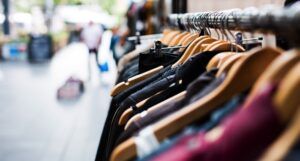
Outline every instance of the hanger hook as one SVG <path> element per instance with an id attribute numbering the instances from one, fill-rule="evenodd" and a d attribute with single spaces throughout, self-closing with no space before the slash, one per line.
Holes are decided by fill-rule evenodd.
<path id="1" fill-rule="evenodd" d="M 197 33 L 198 29 L 196 23 L 196 16 L 194 13 L 192 16 L 192 25 L 195 33 Z"/>
<path id="2" fill-rule="evenodd" d="M 190 30 L 189 22 L 188 17 L 189 19 L 188 14 L 184 14 L 184 20 L 185 28 L 189 33 L 191 29 Z"/>
<path id="3" fill-rule="evenodd" d="M 214 29 L 217 35 L 217 39 L 220 39 L 220 34 L 216 26 L 216 22 L 217 12 L 214 12 L 210 13 L 208 17 L 209 17 L 208 24 L 212 26 Z M 212 24 L 209 23 L 210 21 L 211 23 Z"/>
<path id="4" fill-rule="evenodd" d="M 221 11 L 222 12 L 218 12 L 216 18 L 216 28 L 218 28 L 221 34 L 222 38 L 222 40 L 225 40 L 226 37 L 224 32 L 223 19 L 223 14 L 225 14 Z"/>
<path id="5" fill-rule="evenodd" d="M 200 22 L 202 22 L 202 24 L 205 30 L 205 32 L 209 34 L 210 36 L 211 34 L 211 32 L 208 25 L 208 18 L 209 14 L 207 11 L 206 13 L 202 13 L 201 17 L 200 18 Z"/>
<path id="6" fill-rule="evenodd" d="M 230 37 L 228 35 L 229 32 L 228 27 L 228 19 L 229 15 L 228 17 L 229 14 L 224 12 L 222 16 L 222 27 L 224 30 L 224 31 L 226 38 L 227 41 L 231 42 Z"/>
<path id="7" fill-rule="evenodd" d="M 202 30 L 203 30 L 201 25 L 200 22 L 202 21 L 199 21 L 199 14 L 195 14 L 195 17 L 194 22 L 196 30 L 197 30 L 200 34 Z"/>

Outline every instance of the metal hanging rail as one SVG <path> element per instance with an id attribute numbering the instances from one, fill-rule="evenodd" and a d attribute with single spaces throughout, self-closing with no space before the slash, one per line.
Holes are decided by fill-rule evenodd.
<path id="1" fill-rule="evenodd" d="M 169 15 L 168 19 L 168 23 L 170 27 L 175 27 L 184 30 L 198 31 L 203 30 L 209 29 L 232 30 L 236 30 L 252 32 L 258 31 L 263 33 L 270 32 L 284 36 L 298 43 L 300 42 L 300 36 L 298 36 L 300 33 L 300 3 L 296 3 L 288 8 L 280 8 L 272 6 L 268 6 L 260 9 L 252 7 L 253 8 L 225 10 L 224 11 L 208 12 L 188 13 L 184 14 L 173 14 Z"/>

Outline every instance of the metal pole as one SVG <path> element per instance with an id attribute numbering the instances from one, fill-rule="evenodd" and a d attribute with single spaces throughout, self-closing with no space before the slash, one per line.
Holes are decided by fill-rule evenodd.
<path id="1" fill-rule="evenodd" d="M 3 8 L 5 19 L 3 25 L 3 31 L 5 35 L 9 35 L 10 33 L 9 17 L 9 0 L 2 0 L 3 7 L 4 9 Z"/>

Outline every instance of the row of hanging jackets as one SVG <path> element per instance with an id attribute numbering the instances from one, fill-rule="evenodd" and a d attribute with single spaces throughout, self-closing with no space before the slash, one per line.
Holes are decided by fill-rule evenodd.
<path id="1" fill-rule="evenodd" d="M 112 99 L 101 137 L 95 161 L 107 161 L 143 160 L 164 161 L 168 160 L 177 161 L 189 160 L 218 161 L 244 161 L 261 160 L 265 161 L 280 160 L 299 160 L 300 152 L 298 140 L 300 132 L 300 52 L 296 49 L 285 51 L 279 48 L 267 47 L 261 47 L 260 42 L 254 45 L 233 43 L 229 41 L 214 38 L 209 35 L 200 35 L 196 33 L 171 29 L 166 29 L 161 39 L 153 44 L 147 44 L 125 55 L 118 64 L 119 74 L 116 84 L 111 93 Z"/>

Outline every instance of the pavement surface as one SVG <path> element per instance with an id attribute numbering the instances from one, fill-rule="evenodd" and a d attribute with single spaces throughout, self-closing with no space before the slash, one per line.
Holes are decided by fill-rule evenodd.
<path id="1" fill-rule="evenodd" d="M 84 80 L 86 89 L 84 93 L 78 100 L 70 102 L 60 102 L 56 100 L 56 90 L 71 73 L 83 78 L 87 76 L 87 54 L 82 52 L 76 55 L 76 48 L 71 53 L 64 51 L 54 58 L 51 62 L 39 64 L 30 64 L 26 62 L 0 62 L 0 161 L 93 161 L 95 157 L 100 137 L 109 106 L 110 100 L 109 92 L 113 84 L 113 76 L 108 74 L 104 74 L 105 79 L 101 79 L 101 74 L 97 73 L 97 67 L 92 67 L 94 70 L 91 81 Z M 71 60 L 66 58 L 68 55 L 73 54 Z M 81 70 L 71 70 L 75 66 Z M 106 79 L 106 82 L 101 81 Z"/>

